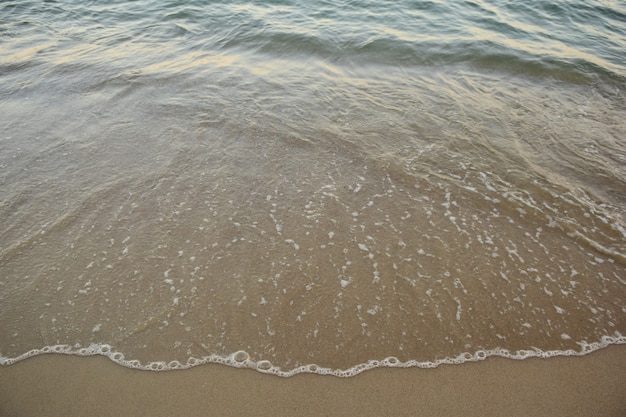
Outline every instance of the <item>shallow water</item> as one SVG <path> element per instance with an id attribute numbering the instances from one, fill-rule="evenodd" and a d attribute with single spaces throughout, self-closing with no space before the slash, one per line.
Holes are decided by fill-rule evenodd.
<path id="1" fill-rule="evenodd" d="M 216 361 L 286 375 L 304 371 L 350 375 L 375 366 L 424 366 L 481 359 L 492 354 L 517 357 L 582 354 L 626 339 L 626 169 L 625 79 L 626 11 L 618 2 L 543 3 L 527 6 L 481 1 L 457 5 L 444 2 L 288 2 L 70 2 L 3 2 L 0 6 L 0 308 L 0 354 L 5 365 L 42 352 L 105 354 L 125 366 L 168 369 Z"/>

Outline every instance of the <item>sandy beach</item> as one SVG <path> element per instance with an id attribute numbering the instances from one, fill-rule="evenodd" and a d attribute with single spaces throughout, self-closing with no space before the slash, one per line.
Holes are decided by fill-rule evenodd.
<path id="1" fill-rule="evenodd" d="M 508 416 L 626 417 L 626 59 L 626 1 L 574 0 L 557 2 L 307 1 L 32 1 L 4 0 L 0 8 L 0 359 L 0 397 L 0 417 L 145 416 Z M 347 373 L 374 365 L 453 363 L 494 354 L 510 355 L 432 369 L 378 368 L 349 378 L 295 373 L 305 368 Z M 580 351 L 587 356 L 519 359 L 542 352 L 548 356 Z M 226 366 L 216 362 L 269 369 L 274 375 Z M 19 361 L 35 352 L 54 352 Z M 620 343 L 591 353 L 593 347 Z M 212 364 L 176 369 L 203 361 Z"/>
<path id="2" fill-rule="evenodd" d="M 78 357 L 59 355 L 46 355 L 33 358 L 0 369 L 0 415 L 5 416 L 218 416 L 479 416 L 591 416 L 616 417 L 626 415 L 626 346 L 612 346 L 582 357 L 562 357 L 519 361 L 493 358 L 480 362 L 454 366 L 441 366 L 435 369 L 376 369 L 348 379 L 314 375 L 301 375 L 290 378 L 283 378 L 217 365 L 202 366 L 183 371 L 151 372 L 132 370 L 117 365 L 102 357 Z"/>

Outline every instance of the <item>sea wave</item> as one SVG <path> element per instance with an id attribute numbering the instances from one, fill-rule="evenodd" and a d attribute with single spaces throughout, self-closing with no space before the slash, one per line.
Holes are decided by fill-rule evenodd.
<path id="1" fill-rule="evenodd" d="M 512 74 L 554 78 L 579 83 L 601 77 L 624 83 L 626 64 L 622 53 L 626 45 L 626 27 L 623 9 L 599 4 L 553 4 L 549 2 L 536 2 L 532 5 L 494 5 L 489 0 L 454 4 L 408 1 L 395 2 L 393 6 L 374 1 L 354 3 L 346 1 L 331 5 L 322 1 L 306 3 L 258 1 L 191 3 L 175 1 L 159 2 L 145 0 L 139 2 L 44 4 L 43 8 L 27 2 L 5 2 L 0 8 L 0 12 L 15 17 L 0 24 L 0 32 L 9 40 L 2 48 L 23 50 L 26 45 L 16 41 L 27 32 L 46 47 L 38 47 L 37 54 L 45 53 L 51 56 L 72 56 L 73 61 L 122 60 L 157 64 L 163 56 L 170 57 L 193 52 L 200 55 L 247 55 L 252 60 L 284 59 L 299 60 L 318 60 L 350 66 L 374 64 L 392 66 L 417 66 L 438 67 L 466 63 L 488 70 L 503 70 Z M 7 65 L 15 65 L 9 53 Z"/>
<path id="2" fill-rule="evenodd" d="M 515 358 L 581 354 L 624 341 L 624 282 L 626 224 L 624 220 L 624 80 L 622 11 L 579 8 L 575 5 L 418 2 L 308 2 L 278 1 L 194 2 L 144 0 L 135 2 L 1 2 L 0 31 L 7 41 L 0 46 L 0 123 L 4 128 L 0 146 L 0 302 L 0 336 L 3 365 L 42 353 L 101 354 L 125 366 L 156 370 L 177 369 L 212 362 L 276 373 L 318 372 L 345 375 L 380 366 L 433 366 L 501 356 Z"/>

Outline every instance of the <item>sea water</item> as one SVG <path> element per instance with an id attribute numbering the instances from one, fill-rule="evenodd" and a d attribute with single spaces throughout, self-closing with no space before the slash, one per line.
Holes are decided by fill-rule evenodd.
<path id="1" fill-rule="evenodd" d="M 479 360 L 494 355 L 516 358 L 582 355 L 607 345 L 626 343 L 626 6 L 620 1 L 534 1 L 527 4 L 493 0 L 459 1 L 243 1 L 0 1 L 0 362 L 6 365 L 40 353 L 102 354 L 125 366 L 159 371 L 215 362 L 287 376 L 303 371 L 346 376 L 379 366 L 430 366 Z"/>

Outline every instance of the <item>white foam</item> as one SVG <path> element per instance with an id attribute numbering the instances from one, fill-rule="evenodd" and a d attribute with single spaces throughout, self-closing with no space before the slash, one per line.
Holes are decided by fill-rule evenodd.
<path id="1" fill-rule="evenodd" d="M 299 245 L 292 239 L 286 239 L 285 242 L 293 246 L 294 250 L 299 250 Z"/>
<path id="2" fill-rule="evenodd" d="M 367 370 L 383 367 L 408 368 L 412 367 L 423 368 L 434 368 L 443 364 L 459 364 L 480 361 L 492 356 L 497 356 L 510 359 L 523 360 L 529 358 L 549 358 L 559 356 L 582 356 L 614 344 L 626 344 L 626 337 L 615 331 L 615 334 L 602 336 L 599 341 L 590 343 L 583 341 L 578 343 L 580 350 L 549 350 L 545 351 L 537 348 L 512 352 L 505 349 L 479 350 L 472 352 L 462 352 L 454 357 L 448 357 L 431 361 L 423 361 L 411 360 L 403 362 L 392 356 L 379 360 L 373 359 L 346 369 L 335 369 L 323 367 L 316 364 L 307 364 L 288 370 L 283 370 L 264 359 L 256 361 L 252 360 L 246 351 L 238 351 L 226 356 L 213 354 L 199 358 L 190 356 L 185 363 L 177 361 L 157 361 L 144 364 L 134 359 L 126 359 L 124 354 L 116 351 L 108 344 L 92 344 L 87 347 L 74 347 L 67 345 L 59 345 L 45 346 L 39 349 L 34 349 L 12 358 L 0 356 L 0 365 L 9 365 L 38 355 L 55 353 L 82 356 L 103 355 L 118 364 L 129 368 L 152 371 L 164 371 L 178 369 L 186 369 L 205 364 L 221 364 L 239 368 L 247 368 L 254 369 L 260 372 L 284 377 L 288 377 L 302 373 L 311 373 L 323 375 L 331 375 L 339 377 L 349 377 L 357 375 Z M 569 335 L 564 333 L 560 336 L 568 341 Z"/>

